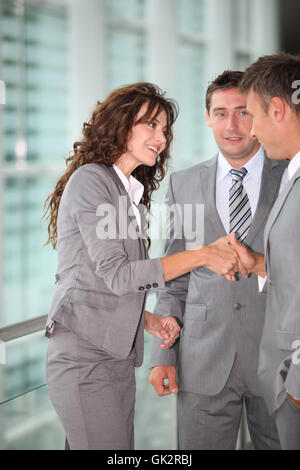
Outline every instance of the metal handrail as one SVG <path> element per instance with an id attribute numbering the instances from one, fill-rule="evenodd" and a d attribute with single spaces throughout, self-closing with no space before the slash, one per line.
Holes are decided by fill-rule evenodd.
<path id="1" fill-rule="evenodd" d="M 34 386 L 29 389 L 24 391 L 24 392 L 12 396 L 3 400 L 0 400 L 0 405 L 3 405 L 9 402 L 26 395 L 42 388 L 47 386 L 47 384 L 46 383 L 42 383 L 42 384 Z"/>
<path id="2" fill-rule="evenodd" d="M 38 317 L 14 324 L 10 325 L 0 328 L 0 341 L 7 342 L 39 331 L 44 329 L 46 323 L 47 315 L 43 315 Z"/>

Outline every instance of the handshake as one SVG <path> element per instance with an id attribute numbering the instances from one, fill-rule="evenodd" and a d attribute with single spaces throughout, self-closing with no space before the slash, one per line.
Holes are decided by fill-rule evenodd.
<path id="1" fill-rule="evenodd" d="M 201 265 L 215 272 L 220 276 L 224 276 L 229 281 L 236 281 L 236 272 L 240 272 L 242 276 L 246 278 L 250 273 L 254 273 L 263 277 L 265 276 L 264 265 L 264 256 L 260 254 L 251 251 L 236 239 L 235 234 L 231 233 L 230 235 L 221 238 L 209 245 L 193 249 L 197 252 L 197 256 L 201 252 Z M 145 314 L 145 326 L 146 331 L 162 340 L 163 340 L 160 346 L 163 350 L 171 347 L 179 336 L 180 332 L 180 327 L 173 316 L 169 316 L 165 317 L 156 315 L 146 311 Z"/>
<path id="2" fill-rule="evenodd" d="M 246 278 L 250 273 L 254 273 L 263 277 L 265 276 L 264 260 L 264 256 L 251 251 L 237 240 L 233 232 L 229 235 L 221 238 L 209 245 L 194 249 L 203 254 L 201 265 L 215 272 L 220 276 L 223 276 L 230 281 L 236 281 L 236 272 L 240 272 L 242 276 Z M 156 391 L 158 395 L 162 396 L 174 393 L 178 393 L 178 386 L 176 378 L 176 367 L 167 365 L 165 366 L 157 366 L 152 368 L 149 378 L 150 382 Z M 178 337 L 180 332 L 180 328 L 174 317 L 156 317 L 165 322 L 165 331 L 161 330 L 166 337 L 160 336 L 157 331 L 154 335 L 164 340 L 160 347 L 166 349 L 172 346 Z M 169 382 L 166 385 L 165 381 Z"/>
<path id="3" fill-rule="evenodd" d="M 201 250 L 205 250 L 207 257 L 204 266 L 231 281 L 236 281 L 235 273 L 240 272 L 245 279 L 250 273 L 254 273 L 264 277 L 265 275 L 264 260 L 264 256 L 260 254 L 252 252 L 244 245 L 237 240 L 234 233 L 231 233 L 230 235 L 220 238 L 210 245 L 202 247 Z"/>

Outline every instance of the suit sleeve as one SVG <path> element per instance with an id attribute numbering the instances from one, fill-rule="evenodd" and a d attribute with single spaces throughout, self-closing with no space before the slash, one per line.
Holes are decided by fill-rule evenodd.
<path id="1" fill-rule="evenodd" d="M 161 289 L 158 295 L 157 301 L 154 313 L 158 315 L 175 317 L 181 327 L 183 323 L 183 318 L 190 274 L 188 273 L 170 281 L 166 282 L 164 289 Z M 182 219 L 173 208 L 177 206 L 173 192 L 173 175 L 171 175 L 165 203 L 171 208 L 169 222 L 170 226 L 169 235 L 165 245 L 165 256 L 171 255 L 175 253 L 180 252 L 186 249 L 182 225 L 180 221 Z M 169 350 L 163 350 L 160 348 L 161 340 L 154 338 L 152 340 L 152 347 L 150 367 L 165 365 L 176 366 L 177 362 L 178 349 L 179 345 L 178 340 Z"/>
<path id="2" fill-rule="evenodd" d="M 295 399 L 300 400 L 300 290 L 299 267 L 299 256 L 296 254 L 299 253 L 300 233 L 300 218 L 298 210 L 297 212 L 297 226 L 298 230 L 293 232 L 293 245 L 291 248 L 294 254 L 296 262 L 294 273 L 298 273 L 298 277 L 294 276 L 294 284 L 293 288 L 289 290 L 290 294 L 288 301 L 288 309 L 285 313 L 285 323 L 289 332 L 292 332 L 291 338 L 289 342 L 291 353 L 284 362 L 286 364 L 290 363 L 285 381 L 285 388 L 288 393 L 292 395 Z M 298 198 L 295 206 L 299 208 L 300 193 L 298 185 L 297 192 Z M 299 183 L 300 179 L 295 184 Z M 284 272 L 282 275 L 285 276 Z"/>
<path id="3" fill-rule="evenodd" d="M 298 400 L 300 400 L 300 292 L 298 288 L 294 293 L 291 300 L 288 312 L 287 311 L 286 316 L 290 321 L 289 330 L 293 331 L 293 332 L 289 341 L 289 347 L 292 352 L 287 356 L 283 362 L 282 368 L 284 368 L 290 363 L 287 371 L 287 375 L 285 381 L 285 388 L 288 393 Z M 288 332 L 285 336 L 289 337 Z"/>
<path id="4" fill-rule="evenodd" d="M 84 243 L 88 250 L 89 256 L 96 266 L 95 272 L 104 282 L 108 289 L 117 295 L 123 295 L 131 292 L 154 291 L 165 285 L 162 264 L 159 258 L 134 261 L 130 261 L 124 247 L 124 241 L 119 235 L 119 227 L 116 208 L 112 204 L 112 182 L 106 177 L 94 169 L 83 167 L 72 175 L 72 180 L 68 189 L 68 202 L 71 208 L 71 215 L 81 234 Z M 104 207 L 109 209 L 110 217 L 110 231 L 113 236 L 109 238 L 102 238 L 97 231 L 99 220 L 97 210 L 102 203 Z"/>

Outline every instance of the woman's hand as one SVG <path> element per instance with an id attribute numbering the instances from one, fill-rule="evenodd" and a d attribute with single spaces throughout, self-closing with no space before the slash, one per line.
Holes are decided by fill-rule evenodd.
<path id="1" fill-rule="evenodd" d="M 180 330 L 181 329 L 174 317 L 170 316 L 165 317 L 156 315 L 146 311 L 145 314 L 145 322 L 144 327 L 147 332 L 156 337 L 163 340 L 163 343 L 159 346 L 163 349 L 167 349 L 171 347 L 179 336 Z"/>
<path id="2" fill-rule="evenodd" d="M 215 272 L 220 276 L 226 276 L 226 278 L 230 280 L 235 281 L 235 272 L 238 272 L 241 268 L 239 265 L 239 260 L 238 255 L 234 249 L 230 244 L 226 236 L 217 240 L 211 244 L 203 247 L 202 250 L 204 250 L 206 257 L 205 261 L 204 266 L 211 270 Z"/>

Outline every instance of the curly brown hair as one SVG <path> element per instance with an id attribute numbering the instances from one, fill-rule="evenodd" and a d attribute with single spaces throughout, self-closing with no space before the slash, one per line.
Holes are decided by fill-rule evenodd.
<path id="1" fill-rule="evenodd" d="M 167 162 L 170 157 L 170 145 L 173 138 L 172 127 L 178 115 L 178 108 L 176 102 L 167 98 L 158 86 L 147 82 L 141 82 L 122 87 L 111 92 L 103 102 L 98 102 L 89 122 L 83 124 L 83 139 L 73 144 L 74 153 L 66 159 L 67 169 L 58 181 L 53 192 L 47 197 L 44 207 L 44 217 L 50 220 L 48 226 L 48 238 L 46 245 L 50 243 L 56 249 L 57 239 L 57 218 L 60 201 L 65 187 L 72 174 L 81 166 L 88 163 L 97 163 L 112 166 L 127 149 L 127 144 L 132 127 L 136 124 L 153 120 L 163 109 L 167 116 L 167 138 L 166 147 L 157 158 L 154 166 L 139 165 L 132 173 L 144 186 L 144 192 L 141 202 L 150 212 L 152 192 L 158 188 L 167 171 Z M 135 119 L 143 103 L 148 103 L 148 108 L 144 115 L 135 123 Z"/>

